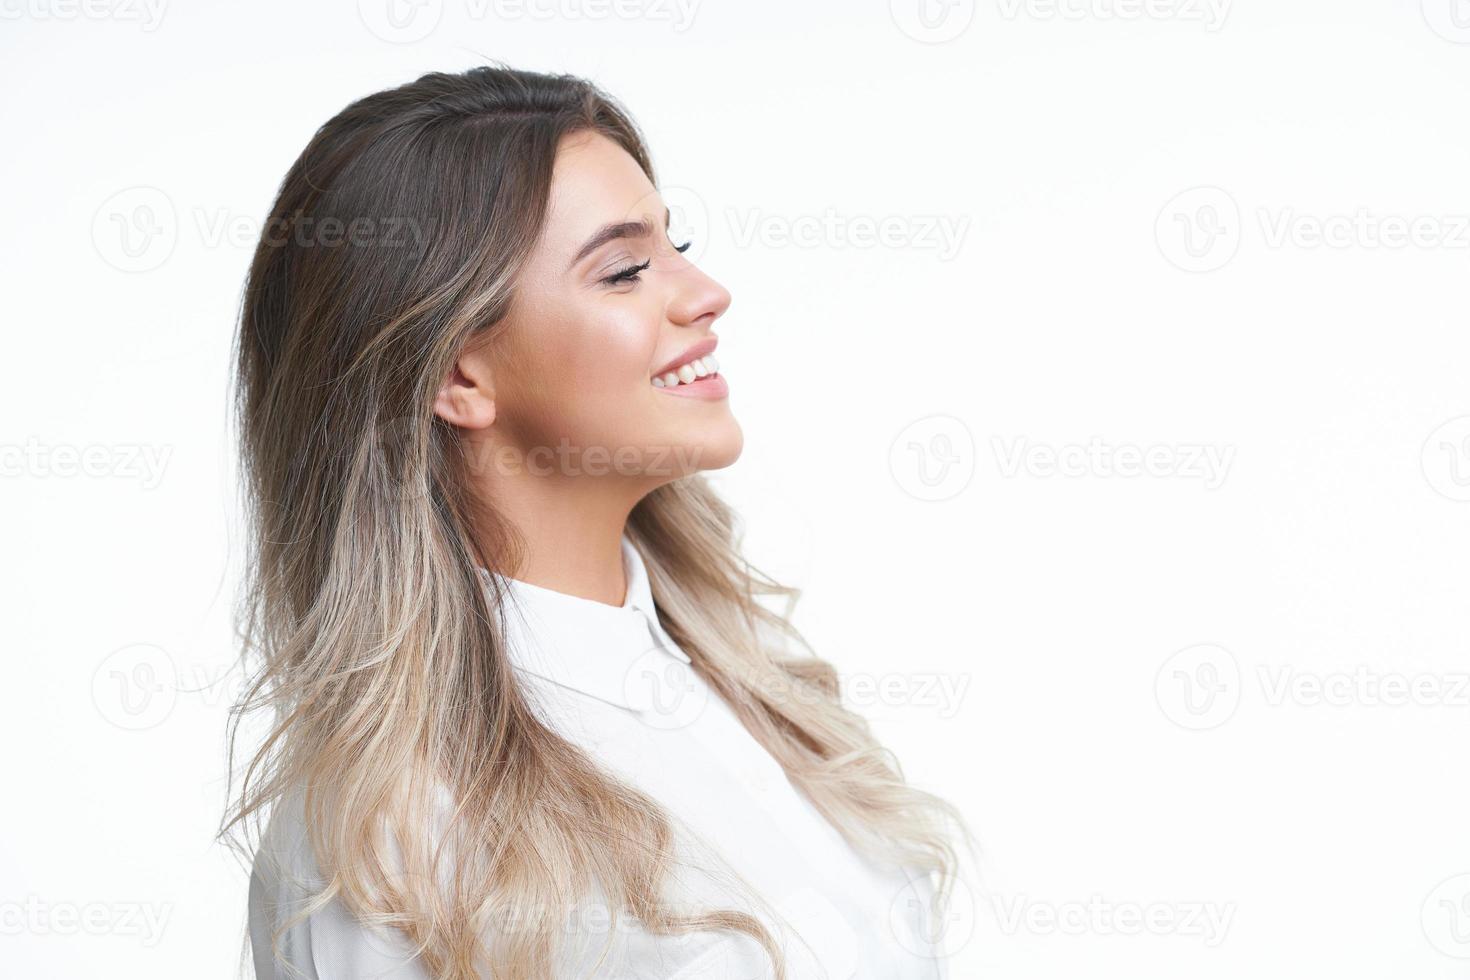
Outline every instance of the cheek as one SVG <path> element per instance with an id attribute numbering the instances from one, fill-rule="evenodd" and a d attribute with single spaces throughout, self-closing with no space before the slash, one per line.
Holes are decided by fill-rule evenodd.
<path id="1" fill-rule="evenodd" d="M 583 380 L 590 400 L 609 398 L 624 398 L 631 392 L 640 394 L 647 380 L 658 337 L 657 320 L 635 308 L 621 306 L 577 319 L 566 356 L 575 366 L 575 375 Z"/>
<path id="2" fill-rule="evenodd" d="M 530 400 L 546 434 L 588 445 L 637 436 L 629 427 L 638 426 L 650 410 L 648 372 L 655 354 L 658 337 L 658 319 L 630 302 L 591 304 L 592 308 L 560 309 L 538 317 L 528 339 L 532 350 L 527 360 L 535 363 L 536 393 Z"/>

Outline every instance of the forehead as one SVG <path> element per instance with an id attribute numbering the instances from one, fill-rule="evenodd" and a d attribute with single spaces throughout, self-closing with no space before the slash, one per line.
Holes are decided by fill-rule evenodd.
<path id="1" fill-rule="evenodd" d="M 662 205 L 656 190 L 634 158 L 615 142 L 600 133 L 583 131 L 563 137 L 557 149 L 543 241 L 550 248 L 569 257 L 590 235 L 607 223 L 662 215 Z"/>

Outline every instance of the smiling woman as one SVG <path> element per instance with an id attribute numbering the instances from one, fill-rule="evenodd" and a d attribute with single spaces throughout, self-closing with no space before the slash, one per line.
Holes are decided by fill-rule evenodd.
<path id="1" fill-rule="evenodd" d="M 257 977 L 931 977 L 945 974 L 933 927 L 953 879 L 958 816 L 945 802 L 908 785 L 862 719 L 841 705 L 835 673 L 761 597 L 797 595 L 756 572 L 738 555 L 736 518 L 700 474 L 735 462 L 743 440 L 717 360 L 714 327 L 732 298 L 673 243 L 647 151 L 629 116 L 588 81 L 491 67 L 436 75 L 358 100 L 322 126 L 283 180 L 269 227 L 293 232 L 262 237 L 248 277 L 238 340 L 239 408 L 254 556 L 241 619 L 255 678 L 234 723 L 267 711 L 273 724 L 241 773 L 223 831 L 253 856 L 249 929 Z M 328 218 L 362 234 L 313 238 Z M 427 233 L 386 239 L 372 230 L 406 225 Z"/>

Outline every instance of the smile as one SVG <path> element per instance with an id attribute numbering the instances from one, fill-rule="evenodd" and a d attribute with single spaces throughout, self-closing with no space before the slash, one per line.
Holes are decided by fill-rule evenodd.
<path id="1" fill-rule="evenodd" d="M 692 384 L 699 380 L 716 375 L 718 368 L 718 363 L 712 354 L 697 358 L 661 375 L 652 377 L 652 383 L 655 387 L 670 388 Z"/>

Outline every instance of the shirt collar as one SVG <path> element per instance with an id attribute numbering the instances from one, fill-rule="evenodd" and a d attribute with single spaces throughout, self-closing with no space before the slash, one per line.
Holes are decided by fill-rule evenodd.
<path id="1" fill-rule="evenodd" d="M 621 607 L 564 593 L 502 575 L 498 576 L 505 590 L 504 627 L 511 662 L 518 669 L 617 706 L 642 713 L 652 707 L 652 694 L 643 679 L 647 671 L 660 669 L 671 658 L 688 665 L 691 659 L 674 643 L 659 622 L 645 563 L 625 533 L 620 542 L 628 589 Z"/>

